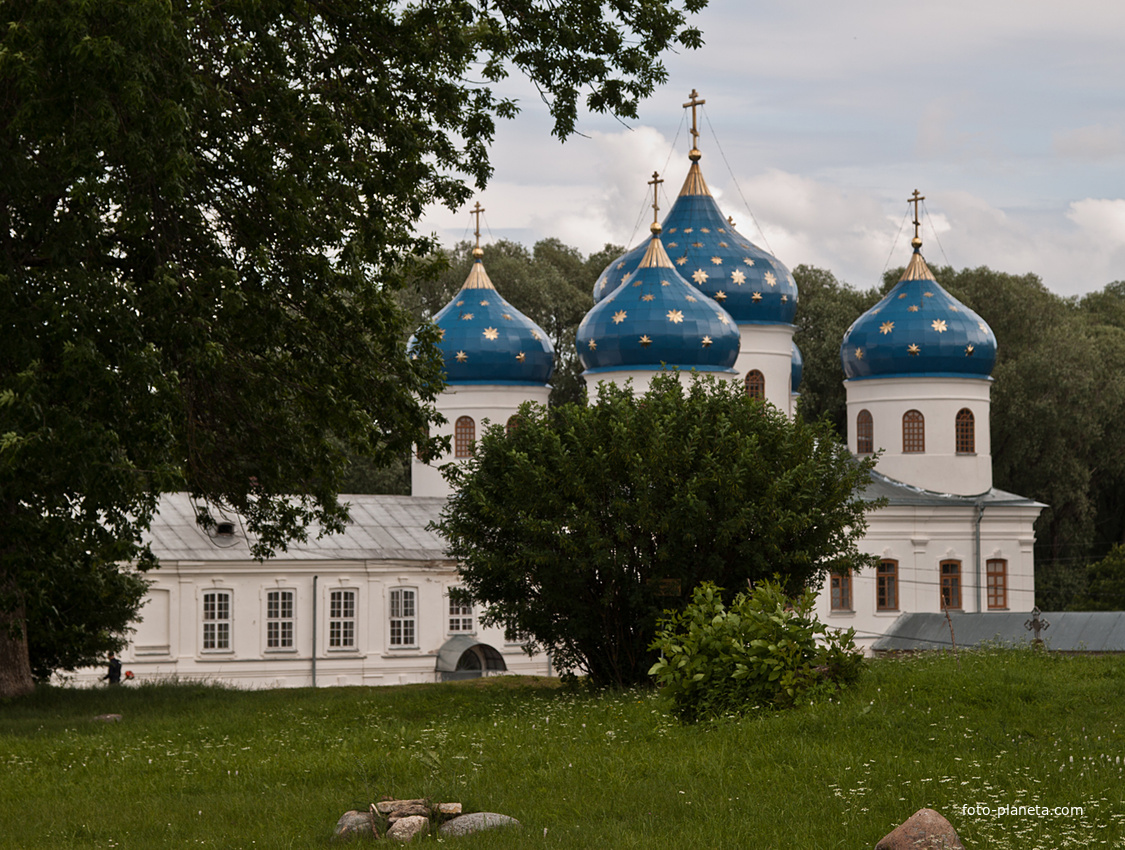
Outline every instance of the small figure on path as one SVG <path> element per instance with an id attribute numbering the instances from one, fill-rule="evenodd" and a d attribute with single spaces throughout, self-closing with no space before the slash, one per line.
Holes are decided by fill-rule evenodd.
<path id="1" fill-rule="evenodd" d="M 122 665 L 120 659 L 117 658 L 114 653 L 109 652 L 108 671 L 106 675 L 101 678 L 107 680 L 110 685 L 115 685 L 120 683 L 121 679 L 121 673 Z"/>

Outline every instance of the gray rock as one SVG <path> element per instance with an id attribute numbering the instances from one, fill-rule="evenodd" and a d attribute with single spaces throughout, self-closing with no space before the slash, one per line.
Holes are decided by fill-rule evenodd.
<path id="1" fill-rule="evenodd" d="M 501 827 L 517 827 L 522 826 L 517 819 L 502 814 L 487 812 L 476 812 L 455 817 L 442 824 L 438 831 L 442 837 L 459 836 Z"/>
<path id="2" fill-rule="evenodd" d="M 404 843 L 412 840 L 415 835 L 429 833 L 429 821 L 427 817 L 414 815 L 404 817 L 394 822 L 388 830 L 387 837 Z"/>
<path id="3" fill-rule="evenodd" d="M 376 803 L 375 806 L 379 814 L 388 815 L 411 808 L 421 807 L 429 812 L 428 802 L 424 799 L 410 799 L 408 800 L 384 800 Z M 421 812 L 415 812 L 415 814 L 424 814 Z"/>
<path id="4" fill-rule="evenodd" d="M 379 838 L 373 815 L 369 812 L 361 812 L 352 810 L 345 813 L 339 820 L 336 826 L 334 835 L 334 839 L 347 839 L 357 837 Z"/>
<path id="5" fill-rule="evenodd" d="M 876 844 L 875 850 L 964 850 L 964 847 L 951 823 L 934 809 L 922 808 Z"/>
<path id="6" fill-rule="evenodd" d="M 118 723 L 122 721 L 122 714 L 102 714 L 94 717 L 95 721 L 106 723 Z"/>

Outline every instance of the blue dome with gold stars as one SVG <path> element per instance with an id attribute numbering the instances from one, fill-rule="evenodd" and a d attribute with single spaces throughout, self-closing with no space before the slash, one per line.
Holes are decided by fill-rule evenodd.
<path id="1" fill-rule="evenodd" d="M 796 284 L 790 272 L 780 261 L 739 234 L 730 221 L 723 216 L 702 175 L 699 164 L 700 152 L 693 148 L 690 154 L 692 164 L 679 195 L 663 223 L 662 243 L 681 275 L 706 295 L 720 303 L 739 324 L 792 324 L 798 300 Z M 593 295 L 596 302 L 609 295 L 630 279 L 645 252 L 643 243 L 617 259 L 604 270 L 595 284 Z"/>
<path id="2" fill-rule="evenodd" d="M 545 385 L 550 379 L 555 367 L 553 346 L 545 331 L 506 301 L 494 287 L 485 270 L 479 247 L 474 252 L 475 261 L 464 285 L 451 302 L 435 315 L 433 320 L 440 330 L 439 344 L 449 384 L 526 384 Z"/>
<path id="3" fill-rule="evenodd" d="M 634 272 L 624 284 L 589 311 L 579 326 L 576 340 L 579 356 L 588 374 L 621 369 L 660 369 L 666 366 L 687 370 L 731 373 L 739 351 L 740 335 L 731 315 L 714 301 L 693 287 L 677 273 L 658 236 L 659 227 L 654 225 L 654 234 Z"/>
<path id="4" fill-rule="evenodd" d="M 841 348 L 841 360 L 847 379 L 897 377 L 957 377 L 989 379 L 996 358 L 997 346 L 994 334 L 982 318 L 943 289 L 936 281 L 920 253 L 921 239 L 913 239 L 914 253 L 901 279 L 880 302 L 863 314 L 845 334 Z"/>

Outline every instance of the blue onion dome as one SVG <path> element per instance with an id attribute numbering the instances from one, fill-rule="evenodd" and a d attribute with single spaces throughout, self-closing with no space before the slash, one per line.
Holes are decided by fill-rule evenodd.
<path id="1" fill-rule="evenodd" d="M 606 267 L 599 276 L 594 286 L 593 295 L 595 305 L 618 288 L 625 276 L 632 274 L 636 269 L 648 248 L 648 240 L 640 244 L 615 260 Z"/>
<path id="2" fill-rule="evenodd" d="M 652 237 L 638 266 L 611 295 L 604 298 L 589 311 L 578 328 L 576 342 L 580 359 L 588 373 L 629 368 L 658 370 L 663 367 L 715 372 L 730 372 L 739 352 L 740 336 L 733 318 L 725 309 L 691 285 L 677 273 L 659 238 L 659 225 L 654 224 Z"/>
<path id="3" fill-rule="evenodd" d="M 792 344 L 791 361 L 791 392 L 796 393 L 800 385 L 803 373 L 803 356 L 800 350 L 795 343 Z"/>
<path id="4" fill-rule="evenodd" d="M 847 379 L 857 379 L 908 376 L 989 378 L 996 359 L 997 345 L 993 332 L 981 317 L 951 295 L 937 283 L 920 253 L 921 241 L 916 235 L 912 242 L 914 253 L 901 279 L 880 302 L 857 319 L 845 334 L 841 348 L 841 360 Z"/>
<path id="5" fill-rule="evenodd" d="M 480 247 L 473 251 L 475 260 L 465 283 L 454 299 L 435 315 L 433 321 L 439 328 L 439 343 L 449 384 L 547 384 L 554 371 L 554 350 L 547 333 L 503 298 L 494 287 L 484 268 Z"/>
<path id="6" fill-rule="evenodd" d="M 723 216 L 702 175 L 699 164 L 700 152 L 694 148 L 690 155 L 692 164 L 679 195 L 664 222 L 663 242 L 668 254 L 681 274 L 702 292 L 720 303 L 741 324 L 792 324 L 797 306 L 798 294 L 796 284 L 790 272 L 780 261 L 739 234 L 730 221 Z"/>

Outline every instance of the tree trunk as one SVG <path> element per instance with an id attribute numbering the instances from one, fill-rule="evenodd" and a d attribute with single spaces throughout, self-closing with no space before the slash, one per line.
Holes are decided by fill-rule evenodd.
<path id="1" fill-rule="evenodd" d="M 26 627 L 26 617 L 23 605 L 19 604 L 12 612 L 0 611 L 0 698 L 18 697 L 31 693 L 35 686 L 30 667 Z"/>

